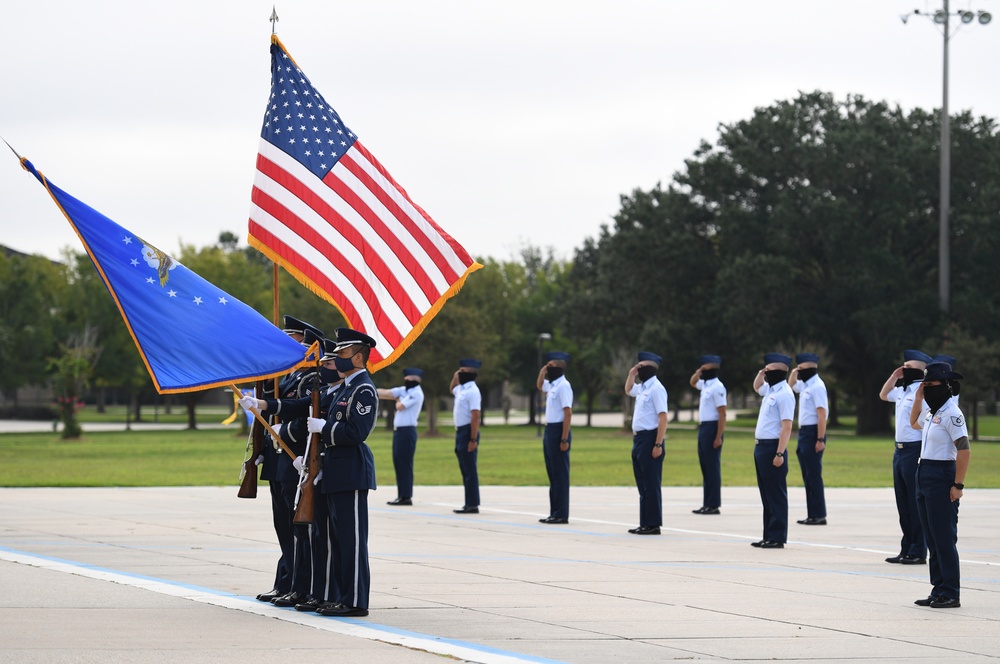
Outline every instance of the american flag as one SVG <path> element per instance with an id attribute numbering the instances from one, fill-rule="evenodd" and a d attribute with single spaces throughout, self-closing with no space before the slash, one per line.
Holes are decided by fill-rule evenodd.
<path id="1" fill-rule="evenodd" d="M 371 335 L 376 341 L 368 366 L 373 372 L 397 359 L 473 271 L 483 267 L 472 259 L 466 250 L 415 204 L 316 90 L 277 37 L 272 37 L 272 90 L 263 123 L 249 224 L 249 243 L 339 309 L 350 326 Z"/>

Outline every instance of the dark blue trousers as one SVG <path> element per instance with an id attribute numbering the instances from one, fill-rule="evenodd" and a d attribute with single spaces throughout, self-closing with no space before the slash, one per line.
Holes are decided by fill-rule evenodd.
<path id="1" fill-rule="evenodd" d="M 294 523 L 295 505 L 295 499 L 297 488 L 297 481 L 279 481 L 282 497 L 291 516 L 291 554 L 287 561 L 291 577 L 289 583 L 291 591 L 309 594 L 312 589 L 312 579 L 311 524 L 300 525 Z"/>
<path id="2" fill-rule="evenodd" d="M 921 445 L 920 441 L 897 443 L 893 459 L 893 476 L 895 497 L 900 527 L 902 532 L 900 551 L 901 556 L 927 557 L 927 549 L 923 529 L 917 507 L 917 487 L 916 474 Z"/>
<path id="3" fill-rule="evenodd" d="M 560 446 L 562 437 L 563 423 L 548 423 L 544 429 L 543 446 L 543 452 L 546 469 L 550 485 L 549 493 L 550 509 L 549 516 L 554 518 L 569 519 L 570 467 L 570 449 L 564 452 L 560 451 Z M 572 432 L 570 432 L 568 440 L 572 441 Z"/>
<path id="4" fill-rule="evenodd" d="M 722 447 L 714 448 L 713 445 L 718 431 L 719 421 L 705 421 L 699 425 L 697 442 L 699 461 L 703 478 L 703 496 L 702 507 L 710 507 L 717 508 L 721 506 L 721 457 Z"/>
<path id="5" fill-rule="evenodd" d="M 777 469 L 773 465 L 778 446 L 777 439 L 757 441 L 754 450 L 754 459 L 758 486 L 763 508 L 763 539 L 784 543 L 787 541 L 788 508 L 787 489 L 787 477 L 788 471 L 787 450 L 785 454 L 785 462 Z"/>
<path id="6" fill-rule="evenodd" d="M 294 512 L 294 482 L 290 496 L 285 483 L 270 479 L 269 484 L 271 500 L 273 524 L 281 554 L 276 567 L 276 575 L 273 587 L 284 594 L 292 591 L 292 584 L 294 553 L 294 538 L 292 524 Z"/>
<path id="7" fill-rule="evenodd" d="M 656 460 L 652 456 L 652 451 L 656 440 L 657 430 L 646 430 L 633 433 L 633 446 L 631 456 L 635 481 L 640 497 L 640 527 L 658 527 L 662 525 L 662 497 L 661 493 L 662 471 L 664 457 L 663 453 Z"/>
<path id="8" fill-rule="evenodd" d="M 455 452 L 463 479 L 465 498 L 464 507 L 478 507 L 480 503 L 479 481 L 477 468 L 478 446 L 474 452 L 468 452 L 468 444 L 471 438 L 471 425 L 464 425 L 456 428 L 456 435 Z"/>
<path id="9" fill-rule="evenodd" d="M 808 518 L 822 519 L 827 517 L 824 486 L 822 475 L 822 462 L 823 452 L 816 452 L 815 448 L 818 435 L 818 425 L 805 425 L 799 428 L 797 448 L 796 452 L 800 466 L 806 495 L 807 513 Z"/>
<path id="10" fill-rule="evenodd" d="M 314 508 L 314 519 L 311 528 L 311 557 L 312 565 L 311 586 L 310 595 L 323 602 L 333 602 L 337 600 L 336 580 L 333 575 L 332 546 L 333 535 L 331 531 L 327 498 L 317 487 L 314 492 L 315 501 Z"/>
<path id="11" fill-rule="evenodd" d="M 414 459 L 417 440 L 417 430 L 415 426 L 407 426 L 394 429 L 392 446 L 393 464 L 396 477 L 398 498 L 412 498 L 414 478 Z"/>
<path id="12" fill-rule="evenodd" d="M 370 574 L 368 547 L 368 528 L 367 490 L 333 492 L 325 494 L 329 516 L 331 551 L 329 558 L 331 563 L 330 576 L 336 589 L 336 601 L 350 607 L 369 608 Z"/>
<path id="13" fill-rule="evenodd" d="M 931 594 L 952 599 L 960 599 L 960 566 L 957 545 L 957 533 L 959 501 L 950 501 L 950 490 L 956 475 L 956 466 L 954 461 L 937 461 L 921 460 L 916 473 L 917 489 L 917 507 L 929 551 L 928 565 L 930 578 L 933 588 Z"/>

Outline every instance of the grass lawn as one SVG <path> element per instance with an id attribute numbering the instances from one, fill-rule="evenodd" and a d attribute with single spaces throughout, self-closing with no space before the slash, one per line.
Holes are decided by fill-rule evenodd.
<path id="1" fill-rule="evenodd" d="M 233 430 L 92 433 L 77 441 L 61 441 L 55 433 L 0 435 L 0 486 L 15 487 L 48 486 L 170 486 L 203 485 L 236 487 L 246 441 Z M 547 486 L 541 444 L 534 426 L 484 426 L 479 457 L 479 472 L 482 485 Z M 572 484 L 578 486 L 628 486 L 633 484 L 630 456 L 631 436 L 613 430 L 579 427 L 573 431 Z M 824 480 L 828 487 L 872 487 L 891 486 L 892 439 L 831 435 L 824 461 Z M 417 485 L 456 485 L 461 483 L 450 430 L 444 435 L 432 438 L 421 432 L 415 462 L 415 476 Z M 670 486 L 701 486 L 694 428 L 674 426 L 668 431 L 663 484 Z M 722 462 L 725 486 L 755 486 L 752 431 L 727 433 Z M 973 488 L 1000 488 L 1000 443 L 973 443 L 972 461 L 966 484 Z M 375 456 L 379 486 L 388 487 L 395 485 L 391 457 L 391 433 L 380 426 L 369 441 Z M 788 479 L 791 486 L 801 486 L 801 476 L 794 455 L 794 437 Z"/>

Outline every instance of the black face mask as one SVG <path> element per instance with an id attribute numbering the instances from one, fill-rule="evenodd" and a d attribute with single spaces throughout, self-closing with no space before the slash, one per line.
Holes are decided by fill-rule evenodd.
<path id="1" fill-rule="evenodd" d="M 340 376 L 336 369 L 324 367 L 320 367 L 319 372 L 321 381 L 326 385 L 332 384 L 341 380 Z"/>
<path id="2" fill-rule="evenodd" d="M 708 380 L 716 378 L 718 375 L 718 369 L 706 369 L 702 370 L 700 376 L 702 380 Z"/>
<path id="3" fill-rule="evenodd" d="M 551 382 L 563 376 L 564 374 L 564 369 L 560 367 L 548 367 L 546 371 L 546 379 Z"/>
<path id="4" fill-rule="evenodd" d="M 806 368 L 798 370 L 798 379 L 802 381 L 806 381 L 810 379 L 818 373 L 818 368 Z"/>
<path id="5" fill-rule="evenodd" d="M 649 379 L 655 376 L 657 372 L 657 367 L 650 365 L 644 365 L 639 367 L 637 371 L 637 375 L 639 382 L 644 382 Z"/>
<path id="6" fill-rule="evenodd" d="M 415 380 L 404 380 L 404 385 L 405 389 L 411 389 L 420 385 L 420 382 Z"/>
<path id="7" fill-rule="evenodd" d="M 903 371 L 902 382 L 904 387 L 908 386 L 913 383 L 922 380 L 924 374 L 923 370 L 914 368 L 905 368 L 904 366 Z"/>
<path id="8" fill-rule="evenodd" d="M 946 383 L 936 385 L 925 385 L 923 389 L 924 398 L 928 406 L 932 413 L 936 413 L 948 400 L 952 396 L 949 387 Z"/>
<path id="9" fill-rule="evenodd" d="M 787 370 L 765 370 L 765 381 L 772 387 L 784 381 L 787 376 Z"/>
<path id="10" fill-rule="evenodd" d="M 469 372 L 460 372 L 458 377 L 459 379 L 459 383 L 464 385 L 465 384 L 476 380 L 476 374 Z"/>

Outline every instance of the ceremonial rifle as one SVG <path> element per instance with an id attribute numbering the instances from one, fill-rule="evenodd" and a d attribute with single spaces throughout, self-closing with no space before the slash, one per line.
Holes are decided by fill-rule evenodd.
<path id="1" fill-rule="evenodd" d="M 300 487 L 293 523 L 302 525 L 312 523 L 314 518 L 315 494 L 314 482 L 319 470 L 320 460 L 319 454 L 320 438 L 320 433 L 314 433 L 309 436 L 305 458 L 305 482 Z M 312 417 L 319 417 L 320 395 L 320 375 L 318 362 L 314 377 L 312 395 Z M 318 359 L 320 354 L 316 353 Z"/>
<path id="2" fill-rule="evenodd" d="M 254 499 L 257 495 L 258 482 L 257 461 L 263 450 L 264 428 L 261 422 L 256 419 L 252 423 L 247 445 L 247 449 L 249 453 L 243 463 L 241 482 L 237 497 Z M 255 394 L 263 390 L 263 382 L 259 381 L 256 386 Z"/>

